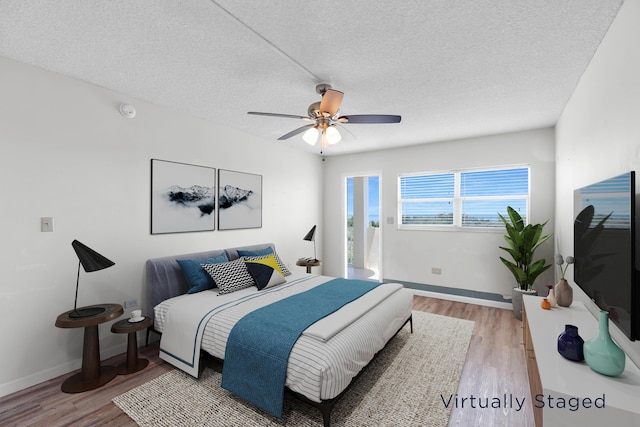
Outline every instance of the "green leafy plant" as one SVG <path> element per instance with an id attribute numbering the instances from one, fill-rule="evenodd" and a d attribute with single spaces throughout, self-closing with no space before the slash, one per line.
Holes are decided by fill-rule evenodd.
<path id="1" fill-rule="evenodd" d="M 529 224 L 525 226 L 522 218 L 519 213 L 508 205 L 507 210 L 509 218 L 508 220 L 498 212 L 498 214 L 506 229 L 507 233 L 504 237 L 505 241 L 508 243 L 508 247 L 499 247 L 511 255 L 513 262 L 502 257 L 499 258 L 511 272 L 515 278 L 519 288 L 524 291 L 530 291 L 535 280 L 540 274 L 550 268 L 553 264 L 547 264 L 545 259 L 534 260 L 535 251 L 539 246 L 551 237 L 551 234 L 546 235 L 542 235 L 544 224 Z"/>

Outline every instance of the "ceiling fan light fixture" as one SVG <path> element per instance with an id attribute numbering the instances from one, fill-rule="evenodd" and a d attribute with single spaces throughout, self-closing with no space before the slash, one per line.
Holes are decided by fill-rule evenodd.
<path id="1" fill-rule="evenodd" d="M 326 139 L 328 143 L 328 144 L 333 145 L 337 143 L 341 140 L 341 135 L 337 128 L 333 126 L 329 126 L 326 130 Z"/>
<path id="2" fill-rule="evenodd" d="M 303 140 L 309 144 L 314 146 L 317 141 L 318 137 L 318 129 L 315 127 L 310 127 L 303 135 Z"/>
<path id="3" fill-rule="evenodd" d="M 279 140 L 286 140 L 292 137 L 302 134 L 303 140 L 313 146 L 319 141 L 321 155 L 324 149 L 341 141 L 341 134 L 336 125 L 353 123 L 357 124 L 398 123 L 402 120 L 400 115 L 377 114 L 339 115 L 340 108 L 344 96 L 343 92 L 332 89 L 329 84 L 320 84 L 316 86 L 316 90 L 322 97 L 321 101 L 310 104 L 307 111 L 308 117 L 286 114 L 251 111 L 247 114 L 297 119 L 301 119 L 311 123 L 297 128 L 277 138 Z"/>

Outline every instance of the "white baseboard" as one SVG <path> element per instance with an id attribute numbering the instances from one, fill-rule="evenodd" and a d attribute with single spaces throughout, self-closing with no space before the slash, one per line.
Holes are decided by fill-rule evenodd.
<path id="1" fill-rule="evenodd" d="M 492 307 L 512 310 L 512 304 L 510 303 L 489 300 L 485 299 L 475 298 L 457 295 L 427 291 L 408 288 L 415 295 L 460 302 Z"/>
<path id="2" fill-rule="evenodd" d="M 72 372 L 81 368 L 82 363 L 82 359 L 78 358 L 54 367 L 43 370 L 32 374 L 0 385 L 0 397 L 8 395 L 25 389 L 60 376 Z M 109 358 L 126 352 L 126 343 L 123 343 L 101 352 L 101 361 Z"/>

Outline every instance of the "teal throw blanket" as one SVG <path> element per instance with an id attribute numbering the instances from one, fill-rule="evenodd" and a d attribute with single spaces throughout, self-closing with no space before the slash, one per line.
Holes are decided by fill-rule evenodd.
<path id="1" fill-rule="evenodd" d="M 281 419 L 287 367 L 289 355 L 295 343 L 304 330 L 314 323 L 375 288 L 379 283 L 366 281 L 343 279 L 334 279 L 309 290 L 281 300 L 247 314 L 232 328 L 227 342 L 223 368 L 222 387 L 275 416 Z"/>

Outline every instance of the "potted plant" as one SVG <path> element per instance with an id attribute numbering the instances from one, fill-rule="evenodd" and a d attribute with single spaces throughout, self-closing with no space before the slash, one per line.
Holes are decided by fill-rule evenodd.
<path id="1" fill-rule="evenodd" d="M 541 273 L 550 268 L 553 264 L 547 264 L 545 259 L 534 260 L 535 250 L 543 243 L 550 238 L 552 234 L 542 235 L 544 224 L 529 224 L 525 226 L 522 218 L 518 212 L 509 205 L 507 211 L 509 218 L 508 220 L 498 212 L 498 216 L 505 225 L 507 233 L 504 237 L 509 247 L 499 247 L 511 255 L 513 262 L 500 256 L 500 259 L 514 276 L 518 285 L 512 294 L 512 302 L 514 314 L 518 319 L 522 319 L 522 293 L 537 294 L 533 286 L 534 281 Z"/>

